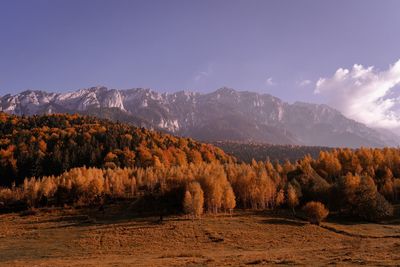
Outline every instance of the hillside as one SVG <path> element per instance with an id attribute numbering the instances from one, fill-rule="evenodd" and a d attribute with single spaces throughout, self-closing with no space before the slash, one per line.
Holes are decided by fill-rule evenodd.
<path id="1" fill-rule="evenodd" d="M 91 117 L 75 115 L 49 115 L 22 117 L 0 113 L 0 185 L 11 185 L 14 181 L 18 184 L 22 182 L 25 177 L 41 177 L 47 175 L 57 175 L 71 168 L 84 166 L 93 167 L 146 167 L 161 164 L 168 166 L 184 165 L 191 162 L 196 163 L 217 161 L 221 163 L 232 161 L 232 157 L 227 156 L 221 149 L 205 144 L 200 143 L 188 138 L 181 138 L 166 134 L 111 121 L 98 119 Z"/>
<path id="2" fill-rule="evenodd" d="M 270 95 L 224 88 L 206 94 L 184 91 L 172 93 L 161 93 L 141 88 L 125 90 L 110 89 L 103 87 L 94 87 L 67 93 L 51 93 L 40 91 L 27 91 L 14 95 L 9 94 L 0 98 L 0 110 L 11 114 L 24 115 L 56 113 L 75 113 L 90 114 L 115 120 L 131 123 L 139 127 L 143 126 L 150 129 L 158 129 L 182 136 L 186 136 L 205 141 L 226 141 L 257 142 L 275 144 L 290 144 L 314 146 L 345 147 L 359 147 L 363 146 L 372 147 L 395 146 L 400 145 L 400 138 L 391 132 L 372 129 L 362 124 L 347 118 L 337 111 L 329 106 L 298 102 L 290 104 Z"/>

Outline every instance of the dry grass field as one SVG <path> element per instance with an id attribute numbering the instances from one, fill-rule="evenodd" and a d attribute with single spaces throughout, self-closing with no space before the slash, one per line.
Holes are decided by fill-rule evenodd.
<path id="1" fill-rule="evenodd" d="M 400 224 L 395 222 L 384 224 L 339 224 L 331 222 L 324 223 L 322 227 L 312 225 L 285 215 L 276 215 L 263 213 L 237 212 L 232 216 L 226 215 L 207 215 L 199 220 L 191 220 L 181 216 L 167 216 L 162 224 L 156 222 L 158 217 L 132 216 L 128 206 L 107 206 L 104 211 L 66 209 L 62 210 L 41 210 L 31 215 L 11 214 L 0 215 L 0 266 L 214 266 L 279 265 L 327 265 L 331 264 L 346 265 L 400 265 Z"/>

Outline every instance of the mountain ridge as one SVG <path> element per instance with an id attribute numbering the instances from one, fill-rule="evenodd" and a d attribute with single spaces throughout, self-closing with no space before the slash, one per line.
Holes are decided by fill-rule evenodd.
<path id="1" fill-rule="evenodd" d="M 12 114 L 23 115 L 58 113 L 79 113 L 99 116 L 131 123 L 141 127 L 162 130 L 178 135 L 192 137 L 200 140 L 209 141 L 227 140 L 271 143 L 276 144 L 286 144 L 309 145 L 338 147 L 343 146 L 353 147 L 368 146 L 373 147 L 398 146 L 400 139 L 394 134 L 370 128 L 363 124 L 347 118 L 335 109 L 323 104 L 316 104 L 301 102 L 290 104 L 272 95 L 246 91 L 238 91 L 228 87 L 224 87 L 209 93 L 202 93 L 187 91 L 179 91 L 172 93 L 160 93 L 147 88 L 136 88 L 124 90 L 110 89 L 102 86 L 98 86 L 65 93 L 48 92 L 37 90 L 28 90 L 14 95 L 8 94 L 0 98 L 0 111 Z"/>

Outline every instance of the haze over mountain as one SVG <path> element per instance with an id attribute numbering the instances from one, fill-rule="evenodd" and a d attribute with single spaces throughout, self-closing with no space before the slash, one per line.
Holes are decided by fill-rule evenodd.
<path id="1" fill-rule="evenodd" d="M 314 104 L 299 102 L 289 104 L 271 95 L 244 91 L 238 91 L 225 87 L 206 94 L 184 91 L 172 93 L 163 93 L 141 88 L 125 90 L 109 89 L 105 87 L 94 87 L 67 93 L 50 93 L 42 91 L 27 91 L 14 95 L 9 94 L 0 98 L 0 110 L 8 113 L 20 115 L 28 115 L 48 113 L 75 113 L 88 114 L 131 123 L 140 126 L 167 131 L 177 135 L 187 136 L 206 141 L 226 140 L 259 142 L 277 144 L 289 144 L 330 146 L 337 147 L 341 146 L 352 147 L 368 146 L 377 147 L 398 145 L 400 138 L 389 131 L 383 131 L 367 127 L 363 124 L 347 118 L 338 111 L 324 104 Z"/>

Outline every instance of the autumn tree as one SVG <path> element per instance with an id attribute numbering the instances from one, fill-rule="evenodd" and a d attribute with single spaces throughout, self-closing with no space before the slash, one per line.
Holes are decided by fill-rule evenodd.
<path id="1" fill-rule="evenodd" d="M 366 220 L 378 220 L 385 217 L 393 215 L 393 208 L 378 191 L 374 181 L 370 176 L 360 176 L 349 173 L 341 180 L 339 188 L 342 198 L 342 202 L 341 206 L 343 207 L 345 212 Z"/>
<path id="2" fill-rule="evenodd" d="M 185 214 L 192 214 L 193 212 L 194 205 L 193 204 L 193 199 L 191 194 L 189 190 L 186 190 L 185 193 L 183 201 L 183 209 Z"/>
<path id="3" fill-rule="evenodd" d="M 340 174 L 341 168 L 342 168 L 340 163 L 334 152 L 327 152 L 321 151 L 318 159 L 316 162 L 316 170 L 321 176 L 329 181 L 334 181 Z"/>
<path id="4" fill-rule="evenodd" d="M 329 212 L 329 211 L 323 204 L 319 202 L 318 202 L 313 201 L 309 202 L 302 208 L 305 213 L 308 220 L 313 224 L 319 225 L 321 221 L 322 221 L 328 216 Z"/>
<path id="5" fill-rule="evenodd" d="M 289 183 L 287 190 L 287 202 L 288 206 L 292 209 L 293 214 L 295 214 L 295 208 L 299 203 L 299 201 L 297 193 L 294 187 L 290 184 Z"/>
<path id="6" fill-rule="evenodd" d="M 232 212 L 236 205 L 236 199 L 234 193 L 230 184 L 227 184 L 225 187 L 224 191 L 223 202 L 223 208 L 228 211 L 229 211 L 230 214 L 232 214 Z"/>
<path id="7" fill-rule="evenodd" d="M 281 206 L 285 201 L 285 193 L 283 189 L 280 189 L 277 193 L 275 199 L 275 207 L 273 208 L 277 208 Z"/>
<path id="8" fill-rule="evenodd" d="M 192 182 L 190 183 L 189 183 L 188 187 L 185 193 L 183 205 L 186 213 L 192 213 L 194 217 L 199 217 L 203 214 L 204 198 L 204 194 L 202 189 L 199 183 L 197 182 Z"/>

